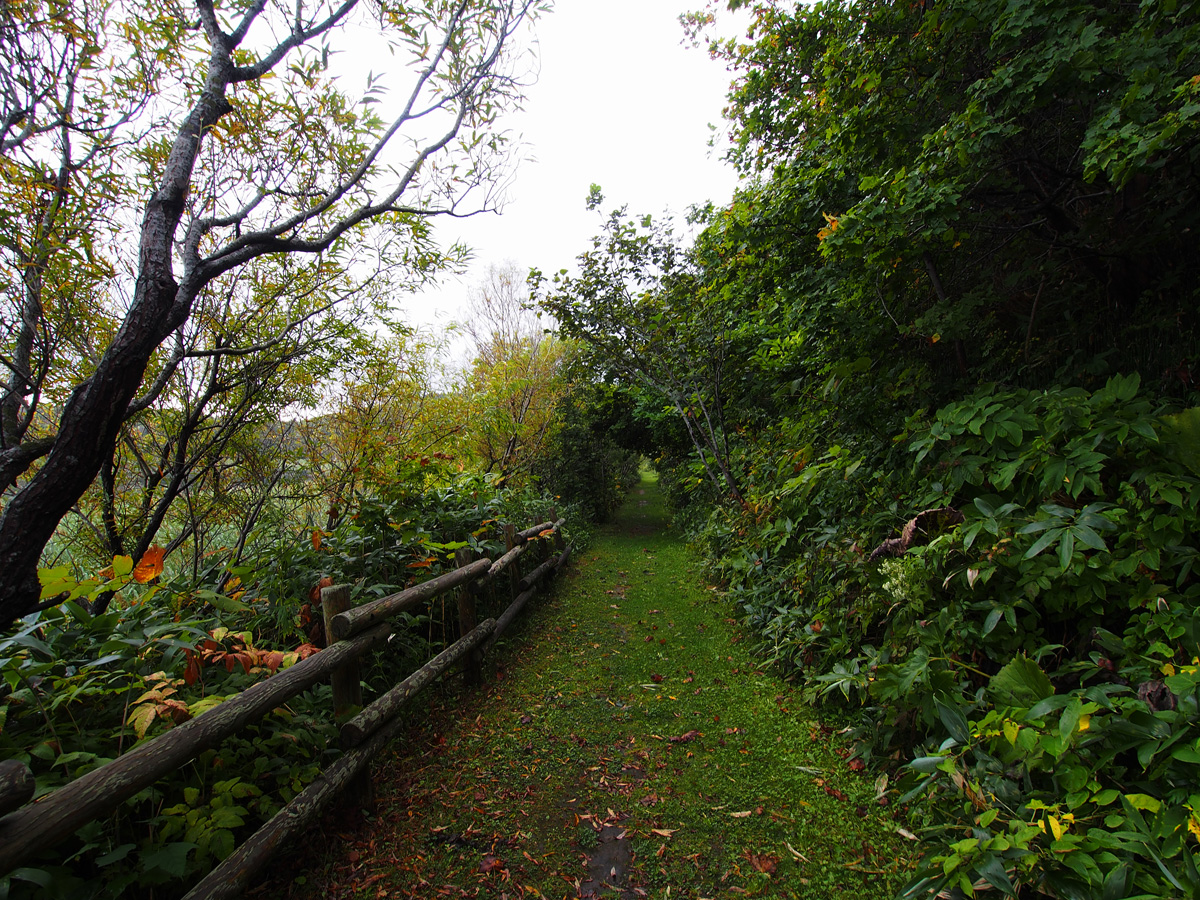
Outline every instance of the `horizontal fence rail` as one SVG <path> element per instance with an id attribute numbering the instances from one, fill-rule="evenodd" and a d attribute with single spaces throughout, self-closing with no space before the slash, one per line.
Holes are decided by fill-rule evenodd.
<path id="1" fill-rule="evenodd" d="M 334 645 L 258 683 L 207 712 L 168 731 L 28 805 L 0 819 L 0 871 L 8 872 L 34 852 L 54 845 L 86 823 L 115 809 L 121 802 L 170 773 L 235 732 L 252 723 L 316 683 L 329 677 L 341 664 L 383 644 L 392 631 L 389 625 L 384 625 L 354 640 Z"/>
<path id="2" fill-rule="evenodd" d="M 338 614 L 332 619 L 333 639 L 341 641 L 367 629 L 372 625 L 396 615 L 462 584 L 476 579 L 490 568 L 491 560 L 481 559 L 467 567 L 458 569 L 406 590 Z"/>
<path id="3" fill-rule="evenodd" d="M 0 874 L 5 874 L 64 839 L 89 822 L 112 812 L 126 800 L 320 681 L 344 679 L 360 657 L 382 646 L 393 632 L 387 619 L 452 590 L 459 591 L 460 639 L 342 724 L 338 737 L 344 753 L 185 896 L 185 900 L 212 900 L 237 896 L 286 839 L 311 822 L 343 791 L 366 778 L 371 760 L 383 749 L 403 722 L 398 715 L 404 704 L 461 660 L 469 683 L 478 676 L 480 657 L 489 652 L 535 592 L 537 583 L 556 572 L 568 560 L 571 548 L 565 545 L 560 531 L 566 520 L 552 516 L 550 520 L 517 533 L 511 525 L 506 530 L 507 551 L 495 560 L 459 558 L 459 568 L 408 589 L 333 615 L 329 619 L 330 646 L 233 696 L 199 716 L 131 749 L 126 753 L 31 803 L 35 784 L 27 766 L 17 761 L 0 762 Z M 504 570 L 510 570 L 511 599 L 501 616 L 475 625 L 475 595 L 491 588 Z M 531 572 L 521 577 L 513 567 L 535 539 L 545 538 L 554 551 Z M 323 589 L 343 593 L 345 587 Z"/>

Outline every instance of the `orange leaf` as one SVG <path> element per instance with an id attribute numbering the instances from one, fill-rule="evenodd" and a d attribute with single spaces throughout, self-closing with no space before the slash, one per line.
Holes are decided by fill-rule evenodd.
<path id="1" fill-rule="evenodd" d="M 135 581 L 141 584 L 147 583 L 158 577 L 163 571 L 163 561 L 166 549 L 158 546 L 150 546 L 134 569 L 132 574 Z"/>
<path id="2" fill-rule="evenodd" d="M 333 581 L 331 577 L 325 576 L 320 579 L 318 583 L 310 592 L 310 600 L 317 603 L 320 599 L 320 592 L 322 588 L 333 586 Z"/>
<path id="3" fill-rule="evenodd" d="M 822 241 L 833 234 L 838 229 L 838 218 L 822 213 L 823 216 L 828 226 L 819 230 L 818 234 L 818 238 Z"/>
<path id="4" fill-rule="evenodd" d="M 314 529 L 312 532 L 311 540 L 314 551 L 319 551 L 322 545 L 323 533 L 320 529 Z"/>
<path id="5" fill-rule="evenodd" d="M 303 660 L 316 653 L 320 652 L 320 648 L 313 644 L 307 642 L 297 647 L 296 652 L 299 659 Z"/>

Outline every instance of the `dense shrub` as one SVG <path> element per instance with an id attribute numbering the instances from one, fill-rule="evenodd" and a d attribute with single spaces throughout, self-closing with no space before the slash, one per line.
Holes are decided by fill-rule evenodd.
<path id="1" fill-rule="evenodd" d="M 911 467 L 900 472 L 840 447 L 792 454 L 792 475 L 778 469 L 747 510 L 715 512 L 698 536 L 721 577 L 775 658 L 794 671 L 814 698 L 849 702 L 863 709 L 860 755 L 917 757 L 897 774 L 907 803 L 919 803 L 934 844 L 910 890 L 913 896 L 949 889 L 968 893 L 979 880 L 1009 894 L 1030 888 L 1063 897 L 1171 896 L 1200 889 L 1189 841 L 1200 834 L 1200 707 L 1200 579 L 1195 570 L 1200 522 L 1200 482 L 1194 439 L 1198 410 L 1175 414 L 1146 397 L 1134 376 L 1113 378 L 1101 389 L 1004 390 L 990 385 L 928 417 L 915 416 L 896 446 L 907 450 Z M 884 543 L 883 519 L 902 535 Z"/>
<path id="2" fill-rule="evenodd" d="M 139 579 L 129 558 L 119 558 L 105 575 L 77 583 L 64 567 L 42 573 L 47 596 L 68 592 L 73 598 L 27 617 L 0 639 L 0 757 L 23 760 L 35 774 L 39 796 L 105 763 L 140 742 L 195 716 L 317 649 L 324 642 L 318 598 L 321 583 L 351 583 L 354 602 L 366 602 L 452 568 L 454 551 L 466 545 L 487 556 L 503 551 L 502 524 L 510 522 L 521 528 L 543 520 L 553 501 L 537 491 L 498 486 L 495 478 L 446 471 L 430 474 L 429 467 L 446 461 L 417 458 L 411 471 L 383 492 L 364 496 L 332 528 L 278 540 L 231 572 L 214 568 L 197 583 L 183 577 Z M 130 800 L 107 820 L 92 822 L 35 863 L 0 879 L 0 894 L 12 897 L 116 897 L 131 889 L 171 897 L 184 879 L 204 873 L 313 780 L 338 751 L 328 686 L 319 685 Z M 395 638 L 363 670 L 370 691 L 388 688 L 457 635 L 457 615 L 433 604 L 405 615 Z M 91 615 L 86 601 L 108 590 L 118 595 L 105 614 Z M 573 521 L 579 513 L 559 503 L 559 511 Z M 575 530 L 572 540 L 586 540 L 586 532 Z"/>

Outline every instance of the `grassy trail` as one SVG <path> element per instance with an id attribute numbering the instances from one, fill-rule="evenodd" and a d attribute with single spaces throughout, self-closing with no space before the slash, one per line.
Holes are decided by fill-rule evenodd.
<path id="1" fill-rule="evenodd" d="M 513 636 L 482 691 L 435 694 L 411 734 L 384 763 L 378 811 L 337 854 L 327 850 L 323 875 L 288 873 L 289 889 L 276 882 L 271 896 L 558 898 L 601 896 L 672 898 L 890 898 L 904 876 L 890 808 L 878 803 L 873 780 L 852 771 L 837 733 L 814 718 L 789 686 L 758 667 L 726 601 L 702 585 L 683 543 L 668 531 L 658 486 L 649 479 L 634 491 L 622 514 L 571 567 Z"/>

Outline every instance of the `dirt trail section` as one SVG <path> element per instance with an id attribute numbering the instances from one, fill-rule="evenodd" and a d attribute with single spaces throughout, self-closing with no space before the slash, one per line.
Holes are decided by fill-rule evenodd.
<path id="1" fill-rule="evenodd" d="M 897 835 L 893 809 L 877 798 L 875 780 L 853 770 L 842 737 L 804 708 L 796 691 L 757 665 L 726 601 L 702 585 L 683 543 L 667 530 L 657 484 L 644 480 L 619 517 L 573 565 L 509 641 L 481 691 L 466 693 L 453 684 L 433 696 L 377 773 L 379 806 L 360 826 L 340 832 L 331 819 L 253 896 L 386 898 L 722 898 L 742 896 L 781 898 L 890 898 L 904 879 L 909 844 Z"/>

